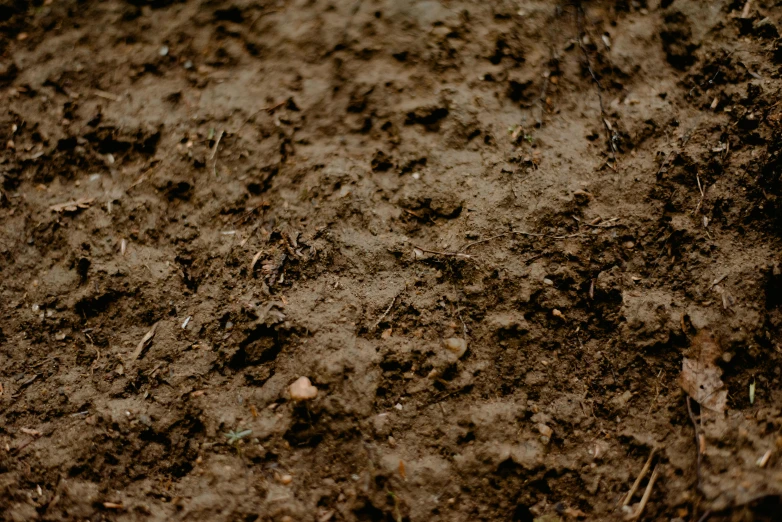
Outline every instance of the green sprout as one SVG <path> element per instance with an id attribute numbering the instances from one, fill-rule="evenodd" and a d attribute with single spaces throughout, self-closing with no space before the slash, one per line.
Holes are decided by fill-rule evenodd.
<path id="1" fill-rule="evenodd" d="M 389 498 L 393 501 L 394 507 L 394 514 L 395 522 L 402 522 L 403 518 L 400 510 L 399 503 L 397 497 L 391 490 L 387 490 L 386 492 Z"/>
<path id="2" fill-rule="evenodd" d="M 238 431 L 240 432 L 232 431 L 224 434 L 228 439 L 229 444 L 233 445 L 235 444 L 248 435 L 252 434 L 252 430 L 248 430 Z"/>

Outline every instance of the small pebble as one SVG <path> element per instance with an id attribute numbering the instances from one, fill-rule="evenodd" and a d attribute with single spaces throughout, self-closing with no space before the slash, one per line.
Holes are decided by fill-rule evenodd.
<path id="1" fill-rule="evenodd" d="M 164 45 L 159 50 L 159 55 L 162 56 L 167 56 L 169 52 L 169 47 Z"/>
<path id="2" fill-rule="evenodd" d="M 544 284 L 548 286 L 553 286 L 554 284 L 554 282 L 550 279 L 548 278 L 544 278 L 543 281 Z"/>
<path id="3" fill-rule="evenodd" d="M 545 424 L 541 423 L 537 423 L 536 427 L 540 434 L 548 438 L 552 437 L 553 431 L 553 430 Z"/>
<path id="4" fill-rule="evenodd" d="M 467 344 L 466 340 L 460 338 L 452 337 L 444 340 L 444 344 L 445 348 L 455 354 L 457 358 L 461 358 L 466 352 L 467 348 Z"/>
<path id="5" fill-rule="evenodd" d="M 289 484 L 293 481 L 293 477 L 289 474 L 284 474 L 286 475 L 282 475 L 279 479 L 279 482 L 284 485 L 288 485 Z"/>
<path id="6" fill-rule="evenodd" d="M 301 377 L 289 386 L 290 397 L 295 401 L 303 401 L 313 399 L 318 395 L 318 389 L 312 385 L 308 377 Z"/>

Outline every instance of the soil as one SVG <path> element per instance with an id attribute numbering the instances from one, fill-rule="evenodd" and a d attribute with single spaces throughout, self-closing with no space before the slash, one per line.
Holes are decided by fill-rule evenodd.
<path id="1" fill-rule="evenodd" d="M 780 520 L 782 497 L 782 76 L 781 5 L 770 0 L 627 0 L 562 3 L 539 1 L 257 0 L 7 0 L 0 5 L 0 183 L 0 520 L 465 521 L 671 520 Z M 302 376 L 310 380 L 318 395 L 293 401 L 289 387 Z M 295 393 L 315 393 L 301 380 Z"/>

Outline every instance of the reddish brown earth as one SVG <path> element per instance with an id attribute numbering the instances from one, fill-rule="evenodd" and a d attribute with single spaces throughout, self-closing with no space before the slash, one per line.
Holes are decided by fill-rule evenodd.
<path id="1" fill-rule="evenodd" d="M 359 0 L 330 1 L 6 0 L 0 6 L 0 182 L 0 520 L 519 521 L 620 520 L 637 509 L 652 474 L 645 474 L 625 511 L 620 506 L 651 452 L 655 480 L 640 520 L 780 520 L 782 487 L 782 108 L 779 104 L 782 6 L 769 0 L 575 2 Z M 315 399 L 292 402 L 288 387 L 303 375 L 319 390 Z M 468 341 L 461 359 L 442 344 L 449 337 Z"/>

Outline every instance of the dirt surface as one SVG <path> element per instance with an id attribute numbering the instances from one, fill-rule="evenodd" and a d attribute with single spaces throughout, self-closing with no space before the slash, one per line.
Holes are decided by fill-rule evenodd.
<path id="1" fill-rule="evenodd" d="M 329 1 L 5 0 L 0 7 L 0 182 L 0 520 L 474 521 L 662 520 L 781 520 L 782 428 L 782 109 L 779 105 L 782 7 L 771 1 L 601 1 L 567 4 L 541 1 Z M 303 376 L 317 389 L 316 397 L 293 401 L 289 386 Z M 621 506 L 640 473 L 636 492 Z"/>

